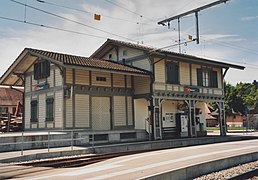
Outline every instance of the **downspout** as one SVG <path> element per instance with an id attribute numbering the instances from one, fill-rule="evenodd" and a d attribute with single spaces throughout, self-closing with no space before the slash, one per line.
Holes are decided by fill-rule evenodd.
<path id="1" fill-rule="evenodd" d="M 154 79 L 155 79 L 154 74 L 154 65 L 153 63 L 152 69 L 152 73 L 150 75 L 151 82 L 150 83 L 150 98 L 149 96 L 150 102 L 150 109 L 151 113 L 150 122 L 152 126 L 151 127 L 151 139 L 154 140 L 154 124 L 155 126 L 154 117 L 154 108 L 153 99 L 153 95 L 154 89 L 153 91 Z"/>

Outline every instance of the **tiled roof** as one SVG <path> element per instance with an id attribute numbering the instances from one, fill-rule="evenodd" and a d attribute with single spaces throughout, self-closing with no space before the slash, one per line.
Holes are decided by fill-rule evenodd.
<path id="1" fill-rule="evenodd" d="M 7 88 L 0 88 L 0 106 L 16 106 L 18 101 L 19 102 L 22 103 L 23 97 L 22 98 L 23 94 L 23 93 L 18 91 L 18 90 Z"/>
<path id="2" fill-rule="evenodd" d="M 91 55 L 91 57 L 98 57 L 98 54 L 102 52 L 103 50 L 107 49 L 106 46 L 111 45 L 124 46 L 128 47 L 145 51 L 150 54 L 157 54 L 168 55 L 173 57 L 185 59 L 193 61 L 198 63 L 202 63 L 205 64 L 205 63 L 219 66 L 227 68 L 232 67 L 230 68 L 243 69 L 246 67 L 233 64 L 227 63 L 226 63 L 214 60 L 204 58 L 191 55 L 187 54 L 178 53 L 161 49 L 159 48 L 151 47 L 144 45 L 128 42 L 117 40 L 112 39 L 108 39 L 104 44 Z"/>
<path id="3" fill-rule="evenodd" d="M 66 54 L 53 52 L 35 49 L 29 48 L 24 49 L 26 50 L 34 54 L 36 54 L 35 53 L 39 55 L 44 56 L 51 59 L 59 62 L 65 65 L 71 65 L 88 67 L 105 69 L 110 70 L 120 71 L 132 73 L 144 74 L 148 74 L 148 72 L 137 68 L 107 60 L 97 59 L 79 56 Z"/>

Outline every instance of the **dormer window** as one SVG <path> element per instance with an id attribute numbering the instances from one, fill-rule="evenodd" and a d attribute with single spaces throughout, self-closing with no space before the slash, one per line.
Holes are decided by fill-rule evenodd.
<path id="1" fill-rule="evenodd" d="M 112 54 L 109 54 L 109 60 L 112 60 Z"/>
<path id="2" fill-rule="evenodd" d="M 50 62 L 45 60 L 46 61 L 41 61 L 37 63 L 34 64 L 34 80 L 38 80 L 46 78 L 50 76 Z"/>

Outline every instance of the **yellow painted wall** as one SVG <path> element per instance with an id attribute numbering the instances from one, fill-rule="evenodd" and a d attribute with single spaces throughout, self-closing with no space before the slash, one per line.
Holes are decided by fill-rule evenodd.
<path id="1" fill-rule="evenodd" d="M 148 118 L 148 104 L 147 100 L 143 99 L 135 99 L 134 102 L 135 119 L 135 129 L 147 129 L 148 131 L 148 126 L 145 127 L 146 124 L 145 119 Z"/>
<path id="2" fill-rule="evenodd" d="M 104 72 L 100 72 L 92 71 L 92 85 L 95 86 L 102 86 L 111 87 L 111 74 L 109 73 Z M 98 77 L 105 77 L 106 79 L 106 81 L 97 81 L 96 78 Z"/>
<path id="3" fill-rule="evenodd" d="M 66 68 L 66 83 L 71 84 L 73 83 L 73 79 L 72 70 L 71 68 Z"/>
<path id="4" fill-rule="evenodd" d="M 123 96 L 114 96 L 114 124 L 116 126 L 125 126 L 126 124 L 126 106 L 125 102 L 126 104 L 125 98 L 127 97 Z"/>
<path id="5" fill-rule="evenodd" d="M 125 87 L 125 76 L 120 74 L 113 74 L 113 87 Z"/>
<path id="6" fill-rule="evenodd" d="M 75 69 L 75 84 L 82 85 L 89 85 L 89 71 L 85 70 L 77 69 Z"/>
<path id="7" fill-rule="evenodd" d="M 78 127 L 85 128 L 90 126 L 90 119 L 89 114 L 90 116 L 89 101 L 89 95 L 83 94 L 76 94 L 75 97 L 75 125 L 78 129 Z"/>
<path id="8" fill-rule="evenodd" d="M 149 93 L 150 91 L 150 78 L 148 77 L 134 77 L 134 84 L 135 94 L 142 94 Z"/>
<path id="9" fill-rule="evenodd" d="M 63 107 L 64 99 L 63 94 L 64 94 L 62 89 L 61 91 L 57 91 L 55 92 L 54 107 L 55 107 L 54 114 L 55 128 L 62 128 L 63 126 L 63 111 L 64 111 Z"/>
<path id="10" fill-rule="evenodd" d="M 180 62 L 179 65 L 179 78 L 180 78 L 179 80 L 181 85 L 190 85 L 190 65 L 187 63 Z"/>
<path id="11" fill-rule="evenodd" d="M 165 77 L 166 77 L 165 72 L 165 61 L 163 60 L 158 62 L 154 65 L 155 77 L 155 82 L 159 82 L 164 83 L 166 82 Z M 156 59 L 155 60 L 156 62 Z"/>

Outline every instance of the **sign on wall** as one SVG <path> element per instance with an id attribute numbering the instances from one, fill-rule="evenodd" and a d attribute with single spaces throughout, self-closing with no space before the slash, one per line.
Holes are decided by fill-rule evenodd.
<path id="1" fill-rule="evenodd" d="M 193 87 L 184 87 L 184 92 L 200 92 L 199 88 Z"/>
<path id="2" fill-rule="evenodd" d="M 35 92 L 36 91 L 41 90 L 49 89 L 49 84 L 45 84 L 41 85 L 38 85 L 34 87 Z"/>

